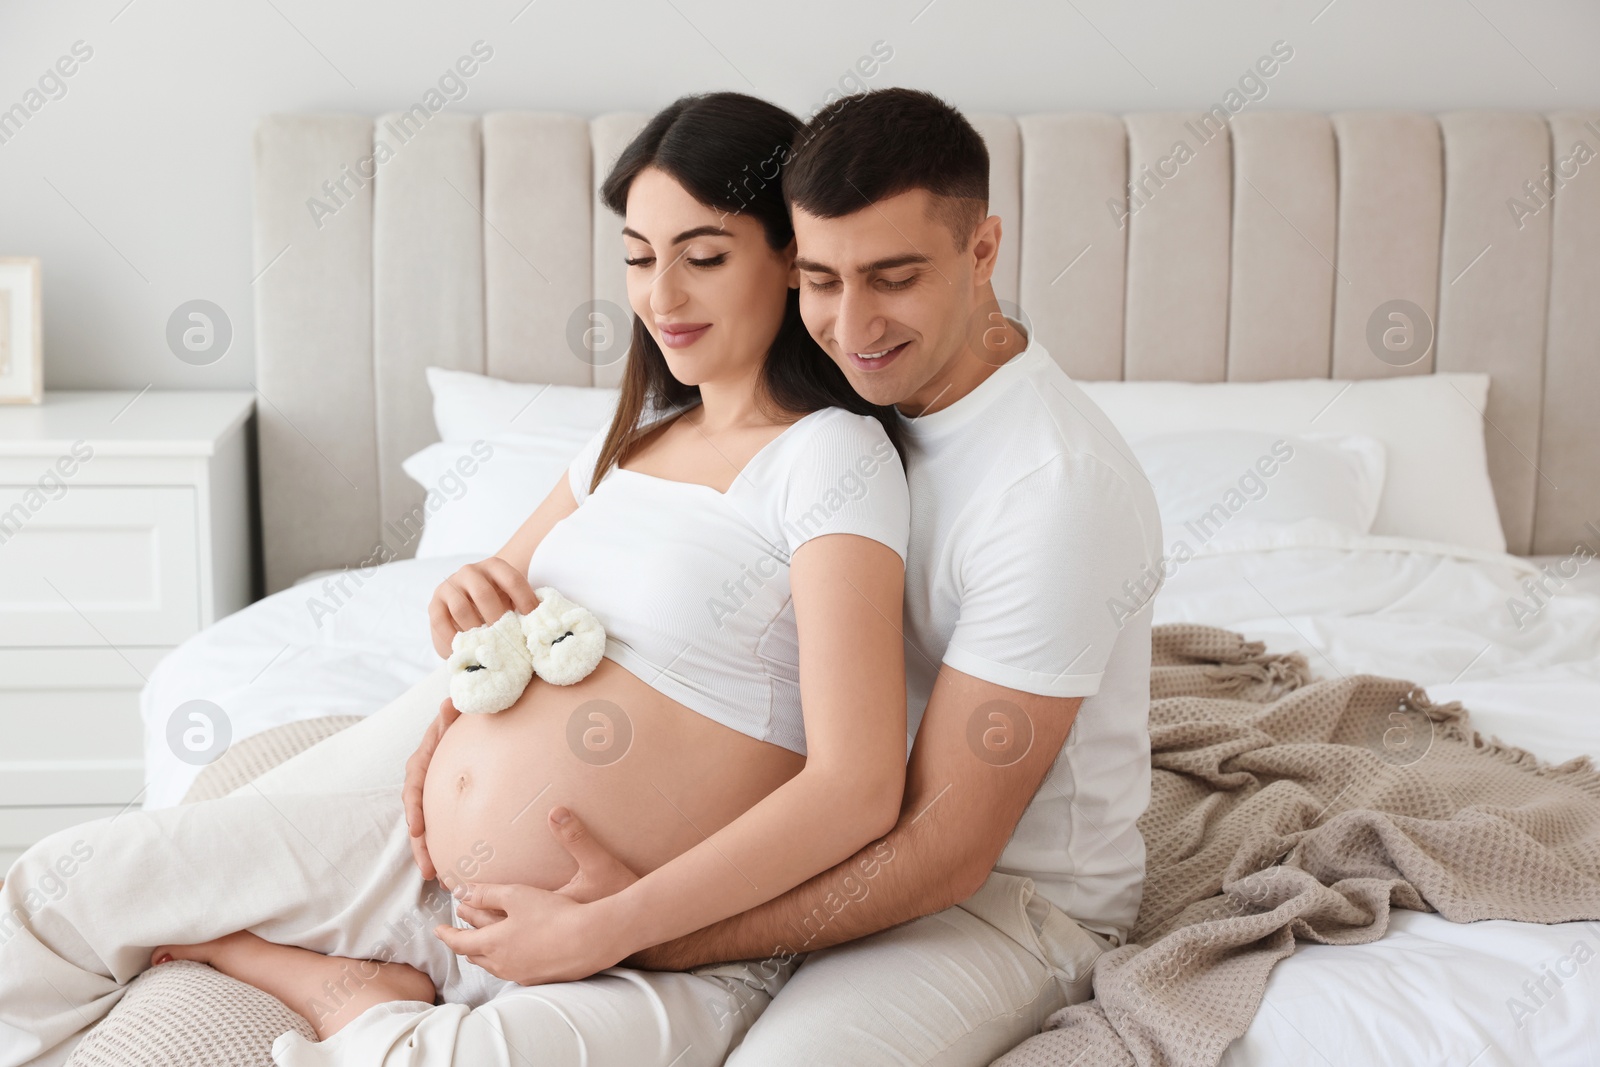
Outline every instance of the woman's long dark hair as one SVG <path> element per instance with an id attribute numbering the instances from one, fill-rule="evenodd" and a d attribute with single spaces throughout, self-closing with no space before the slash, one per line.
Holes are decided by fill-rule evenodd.
<path id="1" fill-rule="evenodd" d="M 727 214 L 747 214 L 762 224 L 770 247 L 782 252 L 794 235 L 779 178 L 803 123 L 778 106 L 741 93 L 722 92 L 682 97 L 655 115 L 624 150 L 601 186 L 601 199 L 610 210 L 625 217 L 628 191 L 641 170 L 654 166 L 673 178 L 697 201 Z M 841 370 L 809 335 L 799 314 L 798 290 L 788 291 L 784 318 L 763 365 L 761 404 L 769 400 L 783 413 L 801 415 L 831 406 L 878 418 L 898 452 L 902 446 L 894 407 L 870 404 L 854 391 Z M 658 344 L 642 319 L 635 315 L 618 408 L 592 475 L 591 492 L 614 464 L 620 464 L 633 451 L 634 431 L 647 404 L 670 410 L 681 410 L 699 398 L 699 386 L 684 385 L 672 376 Z"/>

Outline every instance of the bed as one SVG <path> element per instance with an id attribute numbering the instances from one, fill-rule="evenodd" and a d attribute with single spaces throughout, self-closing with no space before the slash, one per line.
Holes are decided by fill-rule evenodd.
<path id="1" fill-rule="evenodd" d="M 1366 530 L 1248 521 L 1230 524 L 1166 577 L 1155 622 L 1199 621 L 1236 630 L 1276 651 L 1303 651 L 1318 674 L 1367 672 L 1408 678 L 1470 708 L 1477 728 L 1553 761 L 1600 752 L 1600 434 L 1591 410 L 1600 396 L 1600 187 L 1577 181 L 1544 206 L 1524 188 L 1600 114 L 1244 112 L 1227 122 L 1192 114 L 974 116 L 992 152 L 991 207 L 1006 223 L 996 293 L 1135 442 L 1159 429 L 1216 430 L 1150 412 L 1219 411 L 1250 395 L 1232 429 L 1279 435 L 1335 429 L 1366 383 L 1411 382 L 1428 397 L 1370 415 L 1372 434 L 1408 419 L 1439 444 L 1427 412 L 1450 408 L 1459 445 L 1419 460 L 1389 440 L 1389 482 Z M 420 607 L 443 577 L 498 543 L 437 535 L 448 515 L 491 495 L 482 479 L 434 514 L 424 453 L 484 434 L 546 428 L 618 383 L 625 300 L 615 220 L 597 204 L 593 187 L 644 115 L 434 114 L 380 166 L 365 164 L 402 117 L 272 116 L 256 132 L 257 357 L 263 541 L 269 597 L 196 636 L 159 665 L 143 695 L 149 807 L 180 803 L 200 771 L 166 749 L 166 715 L 189 699 L 213 701 L 241 741 L 296 721 L 371 714 L 437 667 Z M 1401 912 L 1384 939 L 1362 947 L 1305 946 L 1276 968 L 1250 1031 L 1224 1057 L 1231 1067 L 1277 1063 L 1600 1063 L 1600 963 L 1577 967 L 1531 1000 L 1522 983 L 1600 947 L 1600 924 L 1449 923 L 1432 914 Z M 1477 505 L 1443 504 L 1407 518 L 1407 503 L 1463 477 L 1481 482 Z M 1373 322 L 1426 334 L 1427 343 L 1373 344 Z M 453 431 L 466 402 L 499 413 Z M 1182 139 L 1198 149 L 1175 171 L 1171 149 Z M 307 210 L 333 194 L 336 214 Z"/>

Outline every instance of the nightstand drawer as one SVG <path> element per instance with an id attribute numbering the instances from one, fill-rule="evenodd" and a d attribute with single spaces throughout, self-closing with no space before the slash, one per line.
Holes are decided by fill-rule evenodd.
<path id="1" fill-rule="evenodd" d="M 143 736 L 138 696 L 145 679 L 168 650 L 128 648 L 125 653 L 103 649 L 0 649 L 0 806 L 123 804 L 138 797 L 143 787 Z"/>
<path id="2" fill-rule="evenodd" d="M 198 630 L 200 622 L 195 491 L 189 486 L 142 487 L 71 485 L 57 499 L 41 498 L 37 486 L 0 485 L 0 645 L 15 647 L 62 646 L 174 646 Z"/>

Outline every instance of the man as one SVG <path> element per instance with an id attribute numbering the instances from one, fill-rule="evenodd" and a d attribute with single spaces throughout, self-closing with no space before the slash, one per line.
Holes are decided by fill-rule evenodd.
<path id="1" fill-rule="evenodd" d="M 626 961 L 642 968 L 679 971 L 724 959 L 805 960 L 726 1062 L 737 1065 L 922 1063 L 985 1064 L 1034 1032 L 1059 1007 L 1088 998 L 1093 959 L 1125 939 L 1138 911 L 1145 853 L 1136 822 L 1149 800 L 1150 601 L 1160 581 L 1161 527 L 1150 485 L 1117 431 L 1032 338 L 1001 313 L 991 282 L 1002 237 L 1001 219 L 987 214 L 988 157 L 980 136 L 959 113 L 927 93 L 890 88 L 843 99 L 813 117 L 783 175 L 796 235 L 802 313 L 810 332 L 863 396 L 901 412 L 913 513 L 904 612 L 911 751 L 902 817 L 883 841 L 760 907 Z M 564 834 L 589 894 L 614 892 L 633 878 L 571 819 Z M 470 914 L 486 929 L 504 914 L 488 904 Z M 439 733 L 434 730 L 412 768 L 416 783 Z"/>

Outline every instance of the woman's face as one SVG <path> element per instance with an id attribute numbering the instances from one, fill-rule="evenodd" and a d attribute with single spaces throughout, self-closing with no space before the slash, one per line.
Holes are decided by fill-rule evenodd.
<path id="1" fill-rule="evenodd" d="M 782 252 L 771 249 L 761 224 L 752 217 L 724 212 L 699 202 L 667 173 L 653 167 L 641 171 L 629 188 L 623 234 L 630 305 L 659 344 L 671 374 L 687 386 L 751 376 L 760 368 L 783 320 L 789 287 L 798 287 L 793 242 Z"/>

